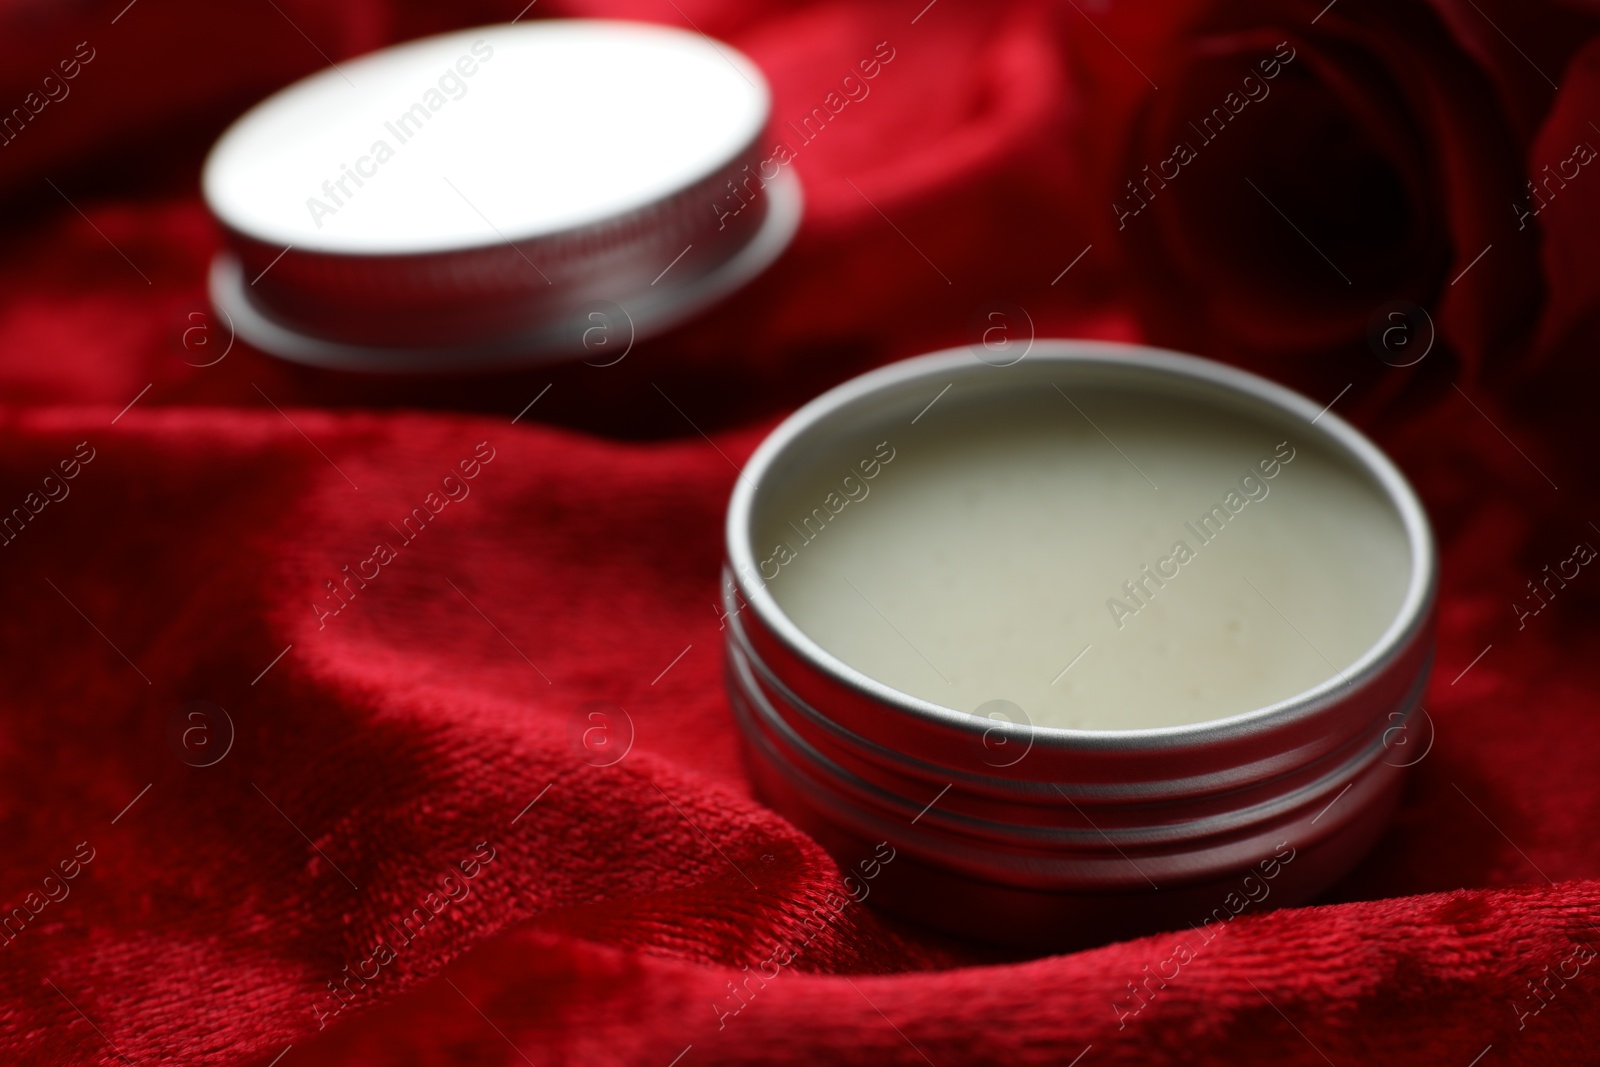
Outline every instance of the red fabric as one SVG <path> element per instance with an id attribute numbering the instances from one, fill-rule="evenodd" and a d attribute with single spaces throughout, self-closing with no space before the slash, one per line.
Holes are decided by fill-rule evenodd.
<path id="1" fill-rule="evenodd" d="M 1584 169 L 1527 231 L 1512 232 L 1520 182 L 1565 158 L 1597 114 L 1590 4 L 1286 5 L 961 4 L 599 1 L 536 8 L 536 15 L 604 13 L 694 25 L 743 47 L 770 73 L 780 119 L 807 112 L 882 41 L 895 57 L 795 164 L 809 199 L 803 233 L 778 267 L 716 312 L 616 364 L 444 382 L 312 373 L 233 346 L 204 308 L 203 271 L 218 239 L 196 196 L 196 164 L 224 121 L 290 78 L 393 39 L 516 15 L 522 3 L 206 6 L 191 0 L 52 6 L 0 4 L 0 105 L 9 110 L 86 41 L 95 55 L 0 155 L 0 508 L 37 512 L 1 550 L 0 908 L 25 910 L 0 939 L 0 1059 L 15 1064 L 895 1063 L 1551 1063 L 1597 1056 L 1595 725 L 1600 579 L 1587 570 L 1540 600 L 1528 586 L 1599 535 L 1593 450 L 1594 176 Z M 723 508 L 739 463 L 776 417 L 829 384 L 882 361 L 970 340 L 972 320 L 996 298 L 1025 307 L 1039 333 L 1155 338 L 1254 367 L 1328 401 L 1373 433 L 1414 480 L 1435 519 L 1443 560 L 1438 666 L 1425 703 L 1436 730 L 1392 828 L 1357 871 L 1312 907 L 1244 913 L 1135 1014 L 1128 986 L 1171 957 L 1177 932 L 1024 962 L 931 936 L 852 903 L 814 937 L 802 919 L 844 888 L 832 859 L 750 795 L 722 693 L 716 596 Z M 1319 171 L 1267 158 L 1294 114 L 1333 115 L 1400 175 L 1415 201 L 1391 263 L 1347 258 L 1347 287 L 1293 245 L 1236 174 L 1261 174 L 1317 224 Z M 1265 123 L 1170 192 L 1134 239 L 1118 238 L 1110 206 L 1164 123 L 1226 84 L 1215 63 L 1293 39 L 1308 84 L 1258 106 Z M 1435 352 L 1410 369 L 1388 367 L 1367 350 L 1367 315 L 1394 296 L 1429 305 L 1439 326 Z M 575 744 L 594 702 L 621 707 L 610 724 L 625 757 L 596 767 Z M 388 961 L 372 960 L 374 942 L 421 905 L 438 915 Z M 343 607 L 323 584 L 367 563 L 379 541 L 399 547 Z M 236 736 L 214 764 L 220 719 L 187 719 L 193 700 L 225 708 Z M 390 527 L 429 502 L 437 513 L 409 543 Z M 329 996 L 347 966 L 372 976 L 344 1005 Z M 778 945 L 794 953 L 775 979 L 749 980 Z M 1205 235 L 1228 240 L 1208 274 Z"/>

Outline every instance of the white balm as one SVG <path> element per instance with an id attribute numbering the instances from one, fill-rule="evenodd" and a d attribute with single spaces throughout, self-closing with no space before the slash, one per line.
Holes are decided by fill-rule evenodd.
<path id="1" fill-rule="evenodd" d="M 1045 726 L 1089 730 L 1126 730 L 1199 723 L 1273 706 L 1341 676 L 1380 640 L 1398 613 L 1414 568 L 1406 530 L 1390 501 L 1368 473 L 1327 445 L 1318 429 L 1230 404 L 1064 377 L 993 394 L 956 388 L 915 419 L 886 419 L 798 474 L 755 515 L 753 545 L 764 588 L 799 629 L 842 663 L 893 689 L 956 710 Z"/>

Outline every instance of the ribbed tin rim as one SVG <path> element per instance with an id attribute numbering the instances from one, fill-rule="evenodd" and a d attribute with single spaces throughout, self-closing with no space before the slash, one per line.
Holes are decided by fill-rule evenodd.
<path id="1" fill-rule="evenodd" d="M 213 305 L 228 316 L 240 337 L 255 347 L 293 363 L 359 373 L 408 374 L 486 372 L 578 358 L 587 354 L 582 342 L 588 320 L 567 318 L 554 321 L 545 329 L 481 344 L 402 348 L 339 342 L 302 332 L 262 312 L 249 299 L 246 273 L 234 254 L 224 251 L 215 256 L 208 275 L 208 292 Z M 802 186 L 796 177 L 785 171 L 766 186 L 770 204 L 753 239 L 716 269 L 663 292 L 644 295 L 619 293 L 613 298 L 626 317 L 634 341 L 646 340 L 690 319 L 741 288 L 762 273 L 788 248 L 804 214 Z M 589 305 L 583 302 L 574 305 L 581 310 Z"/>
<path id="2" fill-rule="evenodd" d="M 901 692 L 862 673 L 826 651 L 795 624 L 763 585 L 750 581 L 757 562 L 751 546 L 751 520 L 764 480 L 775 463 L 816 425 L 847 406 L 875 394 L 898 394 L 917 384 L 937 384 L 954 374 L 977 375 L 1007 371 L 978 360 L 969 348 L 950 349 L 890 364 L 841 384 L 798 409 L 763 441 L 746 463 L 732 493 L 725 528 L 727 558 L 741 597 L 761 622 L 791 653 L 838 683 L 905 714 L 979 738 L 997 731 L 1030 741 L 1034 747 L 1072 752 L 1153 751 L 1202 747 L 1248 737 L 1321 712 L 1341 702 L 1341 690 L 1357 690 L 1379 678 L 1425 627 L 1436 591 L 1437 559 L 1431 529 L 1422 505 L 1400 471 L 1370 440 L 1341 418 L 1299 394 L 1256 375 L 1209 360 L 1151 347 L 1097 341 L 1035 340 L 1023 362 L 1140 369 L 1231 390 L 1289 415 L 1300 416 L 1323 443 L 1353 460 L 1373 478 L 1397 514 L 1406 533 L 1411 563 L 1405 594 L 1393 620 L 1376 642 L 1351 665 L 1313 688 L 1262 708 L 1192 724 L 1135 729 L 1091 730 L 995 722 Z"/>
<path id="3" fill-rule="evenodd" d="M 942 829 L 991 843 L 1015 842 L 1039 846 L 1126 846 L 1130 848 L 1186 844 L 1243 830 L 1278 817 L 1287 816 L 1367 773 L 1389 748 L 1385 736 L 1363 734 L 1364 742 L 1325 757 L 1321 773 L 1289 788 L 1264 791 L 1260 799 L 1182 820 L 1112 828 L 1092 823 L 1085 828 L 1060 827 L 1051 823 L 1030 824 L 954 811 L 930 811 L 922 815 L 934 835 Z M 785 719 L 762 688 L 750 684 L 764 666 L 740 644 L 731 643 L 727 650 L 738 714 L 751 716 L 762 733 L 761 743 L 782 751 L 784 760 L 830 782 L 830 791 L 855 807 L 916 816 L 923 804 L 844 767 L 804 739 Z M 1427 683 L 1428 670 L 1419 673 L 1402 702 L 1408 719 Z M 1135 803 L 1147 799 L 1134 794 L 1106 797 L 1110 802 Z M 957 771 L 929 766 L 945 779 L 959 779 Z M 1062 804 L 1042 789 L 1034 800 Z M 1199 796 L 1205 791 L 1194 787 L 1179 793 Z M 797 710 L 796 704 L 785 695 L 787 709 Z M 965 789 L 974 783 L 970 779 L 960 783 Z M 1017 806 L 1028 803 L 1018 796 Z M 872 744 L 856 737 L 855 743 Z"/>
<path id="4" fill-rule="evenodd" d="M 1378 704 L 1380 730 L 1356 729 L 1322 752 L 1310 756 L 1289 746 L 1265 761 L 1174 776 L 1163 776 L 1159 782 L 1127 781 L 1099 784 L 1073 781 L 1071 794 L 1063 793 L 1059 782 L 1043 778 L 980 772 L 914 754 L 854 732 L 796 693 L 753 646 L 725 585 L 724 609 L 730 633 L 724 644 L 729 681 L 758 717 L 784 738 L 786 746 L 806 762 L 841 769 L 835 778 L 862 781 L 880 789 L 879 783 L 845 769 L 823 749 L 845 752 L 857 762 L 873 765 L 880 778 L 884 771 L 935 788 L 942 782 L 1002 804 L 1017 806 L 1060 806 L 1062 798 L 1094 808 L 1240 794 L 1242 790 L 1259 789 L 1321 766 L 1320 786 L 1342 779 L 1342 768 L 1360 765 L 1369 749 L 1389 750 L 1388 734 L 1407 729 L 1427 683 L 1433 660 L 1431 649 L 1420 657 L 1415 677 L 1407 681 L 1403 694 Z M 814 744 L 801 734 L 797 722 L 816 729 L 819 740 Z M 1262 762 L 1272 763 L 1271 770 L 1262 771 Z"/>

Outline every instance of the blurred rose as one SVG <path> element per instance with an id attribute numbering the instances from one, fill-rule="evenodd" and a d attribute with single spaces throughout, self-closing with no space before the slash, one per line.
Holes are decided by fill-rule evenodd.
<path id="1" fill-rule="evenodd" d="M 1543 252 L 1552 277 L 1541 280 L 1539 234 L 1549 229 L 1525 216 L 1528 172 L 1566 160 L 1600 85 L 1591 65 L 1555 111 L 1573 131 L 1539 136 L 1555 93 L 1543 70 L 1559 79 L 1588 19 L 1570 10 L 1524 4 L 1505 20 L 1525 41 L 1513 46 L 1478 4 L 1363 1 L 1223 4 L 1214 0 L 1172 0 L 1152 19 L 1149 3 L 1084 6 L 1073 46 L 1090 108 L 1081 145 L 1103 193 L 1101 238 L 1122 257 L 1151 339 L 1286 371 L 1304 353 L 1365 349 L 1372 313 L 1399 298 L 1430 309 L 1443 351 L 1453 352 L 1469 372 L 1528 350 L 1548 287 L 1569 321 L 1600 284 L 1594 269 L 1563 279 L 1575 259 L 1594 256 L 1594 230 L 1555 241 Z M 1561 202 L 1569 217 L 1597 218 L 1588 204 Z M 1586 134 L 1600 147 L 1600 129 Z"/>
<path id="2" fill-rule="evenodd" d="M 1540 330 L 1541 347 L 1552 350 L 1582 346 L 1596 338 L 1600 308 L 1600 128 L 1600 40 L 1591 40 L 1570 64 L 1554 106 L 1530 153 L 1529 177 L 1532 184 L 1522 199 L 1529 221 L 1542 235 L 1543 264 L 1549 295 Z"/>

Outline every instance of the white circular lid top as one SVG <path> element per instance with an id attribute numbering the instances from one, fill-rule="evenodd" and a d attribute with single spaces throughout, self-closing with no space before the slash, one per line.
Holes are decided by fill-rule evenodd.
<path id="1" fill-rule="evenodd" d="M 492 26 L 421 39 L 341 63 L 297 82 L 252 108 L 223 134 L 205 164 L 201 186 L 211 210 L 225 225 L 260 242 L 338 254 L 413 254 L 468 248 L 545 235 L 593 223 L 667 198 L 726 165 L 762 132 L 771 103 L 764 77 L 747 57 L 696 34 L 651 24 L 592 20 L 552 20 Z"/>

